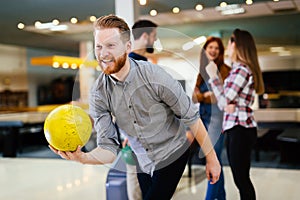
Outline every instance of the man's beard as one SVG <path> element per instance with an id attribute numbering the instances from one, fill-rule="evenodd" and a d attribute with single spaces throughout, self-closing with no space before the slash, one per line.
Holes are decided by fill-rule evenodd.
<path id="1" fill-rule="evenodd" d="M 146 50 L 147 53 L 153 53 L 154 52 L 154 48 L 152 47 L 147 47 Z"/>
<path id="2" fill-rule="evenodd" d="M 105 69 L 100 65 L 102 69 L 103 72 L 108 75 L 117 73 L 122 69 L 125 64 L 127 56 L 127 55 L 126 51 L 124 54 L 116 59 L 114 59 L 113 64 L 113 66 L 110 65 L 105 68 Z"/>

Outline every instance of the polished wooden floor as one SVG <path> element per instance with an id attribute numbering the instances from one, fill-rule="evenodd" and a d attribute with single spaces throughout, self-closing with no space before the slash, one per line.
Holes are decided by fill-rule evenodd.
<path id="1" fill-rule="evenodd" d="M 53 158 L 0 158 L 0 199 L 15 200 L 80 200 L 84 199 L 95 200 L 106 200 L 105 189 L 105 182 L 109 166 L 102 166 L 84 165 L 70 161 Z M 262 200 L 281 200 L 283 199 L 296 200 L 300 199 L 300 186 L 299 182 L 300 178 L 300 170 L 296 169 L 286 169 L 270 168 L 252 167 L 251 171 L 251 175 L 257 194 L 257 199 Z M 200 165 L 193 165 L 193 178 L 188 178 L 186 170 L 179 184 L 173 199 L 178 200 L 186 199 L 187 200 L 200 200 L 204 199 L 206 187 L 207 183 L 204 176 L 204 167 Z M 227 165 L 224 168 L 227 197 L 230 200 L 235 200 L 239 199 L 238 192 L 233 182 L 231 172 Z"/>

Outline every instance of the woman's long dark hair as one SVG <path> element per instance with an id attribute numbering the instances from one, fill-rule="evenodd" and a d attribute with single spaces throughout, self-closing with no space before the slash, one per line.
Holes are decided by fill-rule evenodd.
<path id="1" fill-rule="evenodd" d="M 237 29 L 235 29 L 232 36 L 235 43 L 235 51 L 233 59 L 246 65 L 251 69 L 253 75 L 254 81 L 254 87 L 256 91 L 257 94 L 261 94 L 264 93 L 264 84 L 261 70 L 259 65 L 256 46 L 254 40 L 252 36 L 248 31 Z"/>

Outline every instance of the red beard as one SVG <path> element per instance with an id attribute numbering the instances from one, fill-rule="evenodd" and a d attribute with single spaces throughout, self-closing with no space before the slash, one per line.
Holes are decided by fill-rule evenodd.
<path id="1" fill-rule="evenodd" d="M 104 69 L 103 68 L 100 63 L 100 65 L 101 67 L 103 72 L 108 75 L 117 73 L 122 69 L 125 64 L 127 56 L 127 53 L 125 53 L 117 59 L 114 59 L 113 64 L 108 66 Z"/>

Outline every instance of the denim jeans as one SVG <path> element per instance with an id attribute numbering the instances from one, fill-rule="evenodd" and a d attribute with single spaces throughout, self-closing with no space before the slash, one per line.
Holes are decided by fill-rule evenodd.
<path id="1" fill-rule="evenodd" d="M 216 104 L 207 104 L 201 103 L 199 108 L 200 116 L 207 130 L 210 137 L 211 141 L 214 146 L 214 149 L 216 153 L 220 163 L 222 167 L 222 163 L 221 156 L 223 150 L 224 144 L 224 134 L 221 133 L 222 129 L 223 116 L 223 112 L 220 111 Z M 206 195 L 205 199 L 208 200 L 225 200 L 226 198 L 226 194 L 224 186 L 224 177 L 223 170 L 221 167 L 221 172 L 219 180 L 214 184 L 210 184 L 209 180 L 207 184 L 207 188 Z"/>

